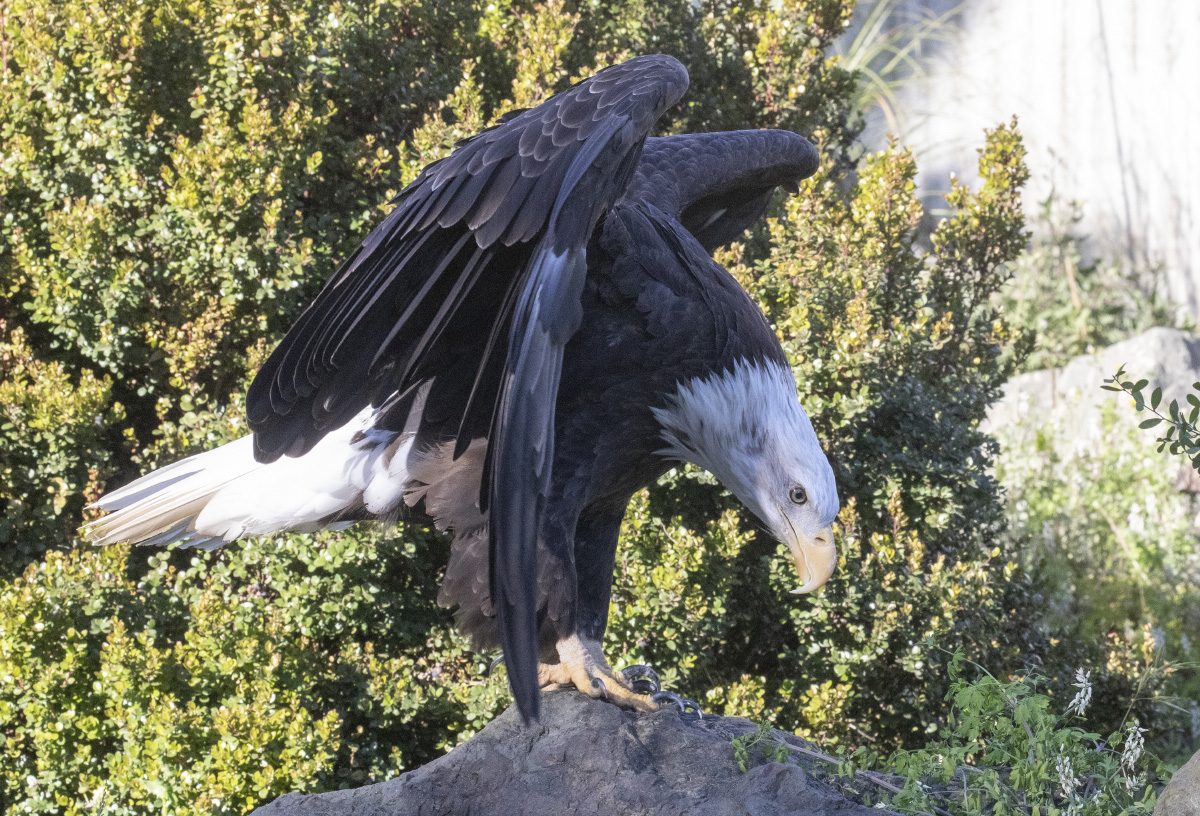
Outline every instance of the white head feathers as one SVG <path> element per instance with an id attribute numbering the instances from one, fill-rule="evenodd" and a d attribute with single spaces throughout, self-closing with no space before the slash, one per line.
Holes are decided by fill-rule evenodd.
<path id="1" fill-rule="evenodd" d="M 772 362 L 755 363 L 740 359 L 731 370 L 682 383 L 664 408 L 652 409 L 668 445 L 658 453 L 671 458 L 692 462 L 710 471 L 764 521 L 772 515 L 768 507 L 796 485 L 806 490 L 812 524 L 828 527 L 840 508 L 833 472 L 813 430 L 812 424 L 797 399 L 795 382 L 790 369 Z"/>

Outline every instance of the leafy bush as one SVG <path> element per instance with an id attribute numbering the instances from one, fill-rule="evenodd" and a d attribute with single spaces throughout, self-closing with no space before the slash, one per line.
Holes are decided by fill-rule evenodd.
<path id="1" fill-rule="evenodd" d="M 0 789 L 13 812 L 141 812 L 181 807 L 202 812 L 242 812 L 264 797 L 287 792 L 296 781 L 315 777 L 330 765 L 338 747 L 336 713 L 313 716 L 307 707 L 308 689 L 287 681 L 309 669 L 307 640 L 288 631 L 281 607 L 242 609 L 203 592 L 191 604 L 154 580 L 171 577 L 156 572 L 149 582 L 134 583 L 125 574 L 126 549 L 116 548 L 102 552 L 52 553 L 24 579 L 18 579 L 0 599 L 0 715 L 6 731 Z M 190 629 L 178 626 L 181 611 L 194 618 Z"/>
<path id="2" fill-rule="evenodd" d="M 446 542 L 438 535 L 414 529 L 401 541 L 370 533 L 354 537 L 280 537 L 250 543 L 222 556 L 154 553 L 140 576 L 129 574 L 127 547 L 50 554 L 0 593 L 0 719 L 6 738 L 0 754 L 0 800 L 20 806 L 9 812 L 77 812 L 104 802 L 104 812 L 159 812 L 164 805 L 187 812 L 243 812 L 292 789 L 330 789 L 383 779 L 437 757 L 463 733 L 474 733 L 508 698 L 502 677 L 486 677 L 486 661 L 469 657 L 448 613 L 433 604 L 438 582 L 413 566 L 444 561 Z"/>
<path id="3" fill-rule="evenodd" d="M 87 369 L 74 376 L 61 363 L 38 360 L 20 328 L 6 334 L 0 320 L 0 576 L 15 574 L 33 554 L 51 546 L 64 546 L 72 540 L 86 498 L 98 498 L 98 482 L 107 472 L 110 459 L 105 429 L 123 419 L 120 406 L 112 405 L 110 377 L 97 378 Z"/>
<path id="4" fill-rule="evenodd" d="M 1108 814 L 1151 814 L 1156 800 L 1156 783 L 1162 783 L 1167 768 L 1144 747 L 1144 730 L 1134 717 L 1104 738 L 1085 729 L 1084 715 L 1092 692 L 1086 675 L 1079 675 L 1075 697 L 1065 706 L 1039 690 L 1045 679 L 1035 673 L 1002 682 L 983 670 L 974 682 L 962 677 L 960 653 L 949 665 L 954 680 L 947 697 L 952 707 L 948 723 L 935 741 L 916 751 L 901 750 L 881 764 L 867 750 L 859 750 L 843 768 L 843 772 L 879 765 L 901 776 L 903 788 L 877 797 L 877 801 L 903 813 L 936 813 L 969 816 L 993 814 L 1064 816 L 1104 816 Z"/>

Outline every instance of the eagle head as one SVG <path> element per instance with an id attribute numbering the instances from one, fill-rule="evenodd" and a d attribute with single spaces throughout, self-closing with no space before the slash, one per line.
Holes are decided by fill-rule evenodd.
<path id="1" fill-rule="evenodd" d="M 710 471 L 762 521 L 775 537 L 789 547 L 802 583 L 794 593 L 806 593 L 821 587 L 834 571 L 836 556 L 831 526 L 840 507 L 832 468 L 796 395 L 796 386 L 790 368 L 772 361 L 758 362 L 740 361 L 722 372 L 681 383 L 664 407 L 652 409 L 667 445 L 660 454 L 672 459 L 692 462 Z"/>

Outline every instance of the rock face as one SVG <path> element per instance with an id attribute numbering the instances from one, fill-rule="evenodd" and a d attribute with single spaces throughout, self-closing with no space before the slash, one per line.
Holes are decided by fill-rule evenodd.
<path id="1" fill-rule="evenodd" d="M 737 718 L 682 716 L 670 710 L 638 715 L 569 690 L 544 694 L 541 725 L 525 727 L 512 707 L 468 742 L 423 767 L 392 780 L 354 790 L 311 795 L 289 794 L 255 811 L 253 816 L 425 816 L 541 814 L 692 816 L 815 816 L 838 813 L 847 816 L 876 816 L 888 812 L 854 803 L 817 778 L 810 766 L 765 761 L 752 747 L 750 770 L 743 774 L 736 765 L 732 738 L 758 730 L 754 723 Z M 777 732 L 778 738 L 799 749 L 807 746 L 800 738 Z"/>
<path id="2" fill-rule="evenodd" d="M 1163 406 L 1176 399 L 1184 406 L 1192 383 L 1200 380 L 1200 338 L 1187 332 L 1164 328 L 1154 328 L 1130 339 L 1074 359 L 1061 368 L 1031 372 L 1014 378 L 1005 385 L 1003 395 L 989 410 L 984 429 L 991 433 L 1004 432 L 1021 424 L 1026 417 L 1032 417 L 1039 428 L 1056 421 L 1068 427 L 1071 444 L 1079 450 L 1096 442 L 1102 435 L 1101 405 L 1112 402 L 1131 425 L 1147 417 L 1135 414 L 1126 395 L 1103 391 L 1100 386 L 1123 364 L 1130 378 L 1147 378 L 1152 386 L 1163 387 Z"/>
<path id="3" fill-rule="evenodd" d="M 1200 816 L 1200 752 L 1198 752 L 1182 767 L 1175 773 L 1158 800 L 1154 812 L 1154 816 Z"/>

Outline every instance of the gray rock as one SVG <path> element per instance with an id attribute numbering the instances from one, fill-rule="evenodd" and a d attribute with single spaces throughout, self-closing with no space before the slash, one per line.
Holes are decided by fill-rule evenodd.
<path id="1" fill-rule="evenodd" d="M 1187 332 L 1165 328 L 1154 328 L 1130 339 L 1076 358 L 1061 368 L 1032 372 L 1014 378 L 1005 385 L 1003 397 L 990 408 L 983 430 L 1004 437 L 1016 428 L 1039 429 L 1056 423 L 1068 430 L 1070 447 L 1078 450 L 1095 443 L 1102 435 L 1101 406 L 1111 402 L 1133 424 L 1147 417 L 1137 415 L 1125 395 L 1104 391 L 1100 385 L 1124 364 L 1130 378 L 1147 378 L 1151 387 L 1162 386 L 1164 407 L 1174 398 L 1184 407 L 1192 383 L 1200 380 L 1200 338 Z M 1156 433 L 1149 431 L 1146 436 L 1152 440 Z"/>
<path id="2" fill-rule="evenodd" d="M 541 726 L 525 727 L 512 707 L 468 742 L 423 767 L 386 782 L 352 790 L 310 795 L 288 794 L 253 812 L 255 816 L 480 816 L 484 814 L 596 814 L 653 814 L 657 816 L 816 816 L 835 813 L 850 816 L 876 816 L 888 812 L 854 803 L 820 780 L 811 766 L 766 761 L 752 750 L 751 758 L 759 763 L 743 774 L 735 762 L 732 738 L 758 729 L 753 723 L 739 718 L 682 716 L 670 710 L 638 715 L 569 690 L 543 694 Z M 793 735 L 777 732 L 778 738 L 799 749 L 808 745 Z"/>
<path id="3" fill-rule="evenodd" d="M 1188 762 L 1175 773 L 1158 800 L 1154 812 L 1154 816 L 1200 816 L 1200 752 L 1197 752 Z"/>

